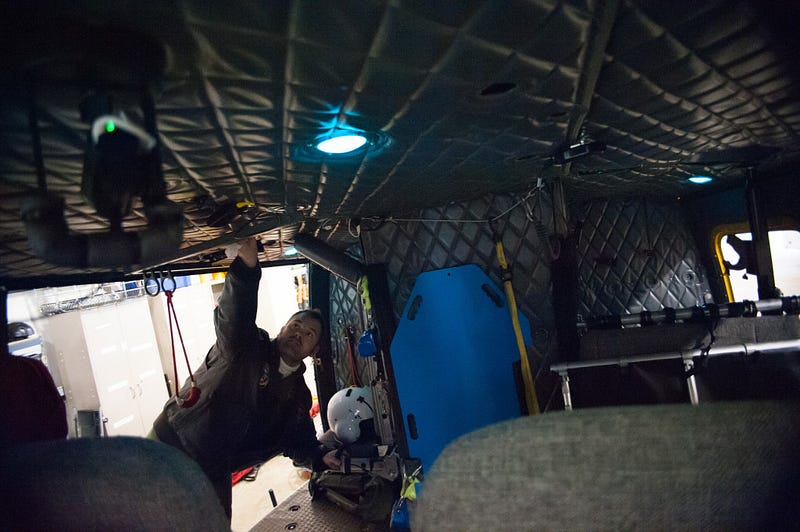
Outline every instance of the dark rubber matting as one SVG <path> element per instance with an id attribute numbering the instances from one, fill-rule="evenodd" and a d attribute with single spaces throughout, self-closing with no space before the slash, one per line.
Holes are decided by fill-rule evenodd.
<path id="1" fill-rule="evenodd" d="M 320 500 L 312 501 L 306 484 L 274 509 L 263 519 L 252 528 L 250 532 L 274 532 L 288 530 L 312 532 L 381 532 L 390 530 L 385 524 L 368 523 L 340 508 L 327 500 Z"/>

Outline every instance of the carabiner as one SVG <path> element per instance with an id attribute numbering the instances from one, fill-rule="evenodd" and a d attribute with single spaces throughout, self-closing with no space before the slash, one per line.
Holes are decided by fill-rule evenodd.
<path id="1" fill-rule="evenodd" d="M 161 284 L 156 277 L 155 272 L 151 271 L 152 272 L 145 272 L 143 275 L 144 282 L 143 283 L 144 290 L 147 295 L 152 297 L 156 297 L 160 293 L 161 289 Z"/>
<path id="2" fill-rule="evenodd" d="M 161 283 L 161 287 L 164 292 L 174 292 L 177 287 L 176 282 L 172 274 L 171 270 L 167 270 L 166 276 L 163 272 L 159 272 L 160 281 Z M 171 282 L 172 287 L 168 288 L 168 282 Z"/>

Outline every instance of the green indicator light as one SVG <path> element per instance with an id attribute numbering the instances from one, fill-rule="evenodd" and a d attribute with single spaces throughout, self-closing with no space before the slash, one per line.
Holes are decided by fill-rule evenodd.
<path id="1" fill-rule="evenodd" d="M 106 124 L 106 131 L 110 133 L 114 131 L 116 126 L 115 127 L 115 123 L 112 121 L 108 121 Z"/>

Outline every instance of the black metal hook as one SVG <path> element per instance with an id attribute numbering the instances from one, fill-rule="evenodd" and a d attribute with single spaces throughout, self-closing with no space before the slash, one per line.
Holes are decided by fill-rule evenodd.
<path id="1" fill-rule="evenodd" d="M 165 270 L 167 271 L 157 271 L 144 272 L 143 276 L 144 286 L 144 290 L 146 294 L 152 297 L 156 297 L 161 292 L 173 292 L 177 289 L 177 284 L 170 269 Z"/>
<path id="2" fill-rule="evenodd" d="M 144 272 L 143 277 L 143 284 L 144 290 L 147 295 L 152 297 L 156 297 L 160 293 L 161 289 L 161 284 L 156 277 L 156 273 L 153 271 L 149 272 Z"/>

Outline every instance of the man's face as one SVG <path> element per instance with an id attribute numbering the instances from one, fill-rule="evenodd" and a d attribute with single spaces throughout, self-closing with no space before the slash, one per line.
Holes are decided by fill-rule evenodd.
<path id="1" fill-rule="evenodd" d="M 321 336 L 321 325 L 317 319 L 306 314 L 293 316 L 280 331 L 277 337 L 277 345 L 279 353 L 286 363 L 290 365 L 296 365 L 301 362 L 304 358 L 315 353 Z"/>

